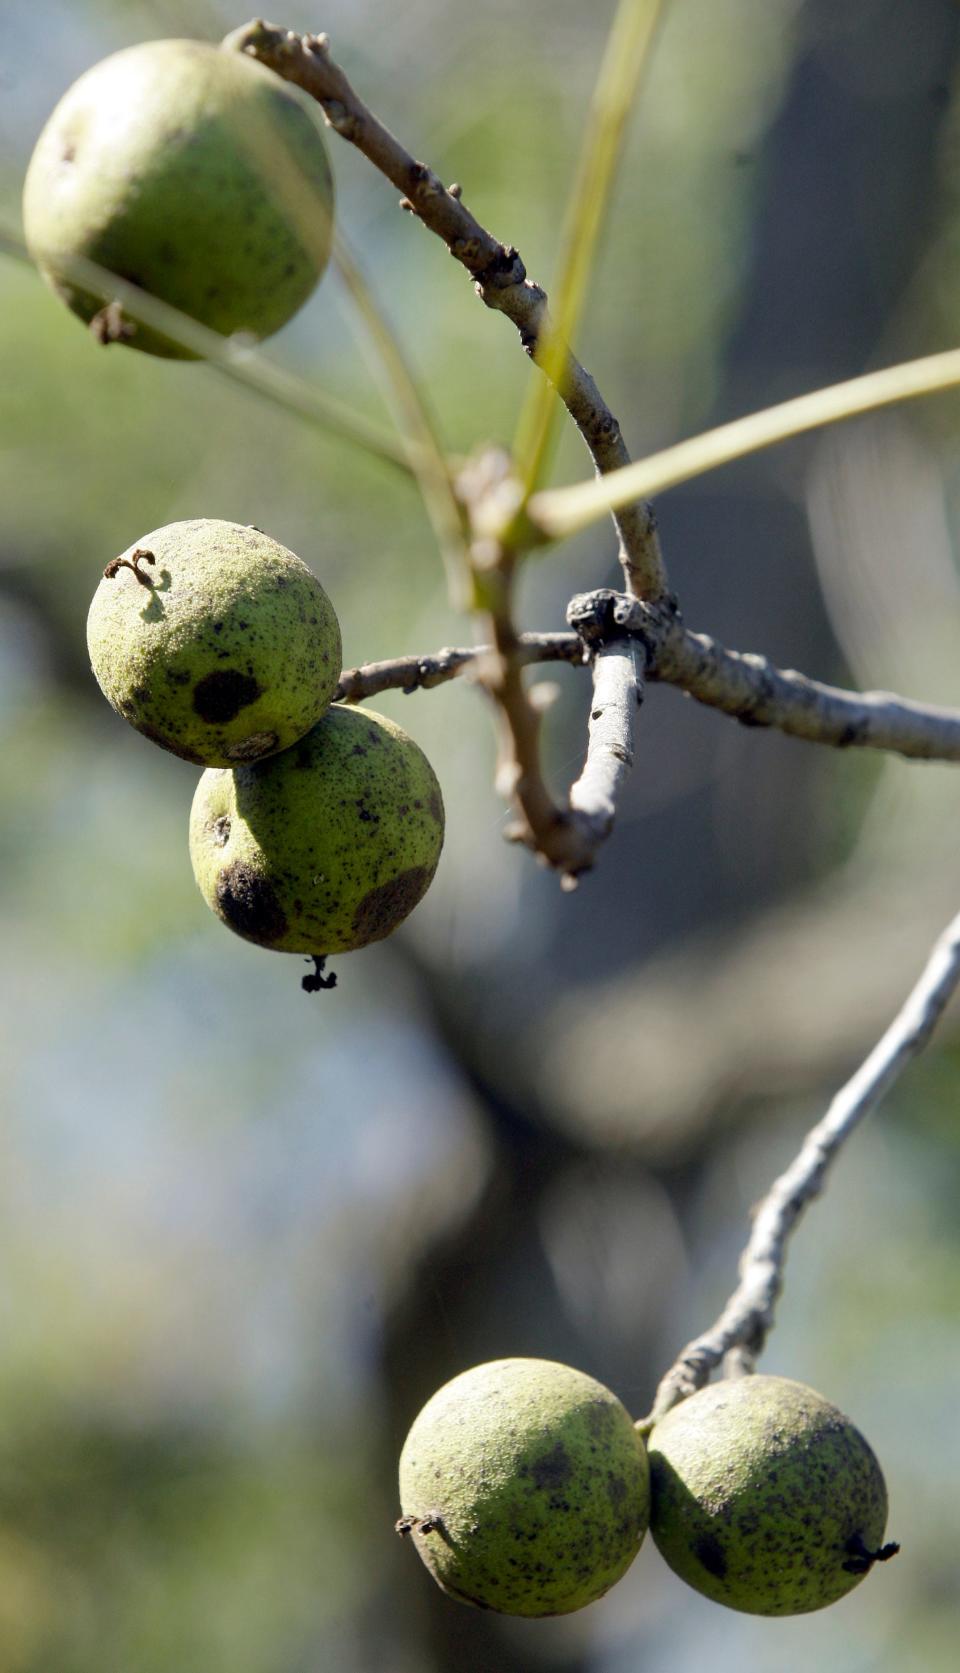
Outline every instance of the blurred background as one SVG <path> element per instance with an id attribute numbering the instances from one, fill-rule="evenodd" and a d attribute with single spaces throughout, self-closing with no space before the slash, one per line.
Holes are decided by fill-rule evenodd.
<path id="1" fill-rule="evenodd" d="M 301 962 L 240 943 L 206 912 L 190 873 L 185 828 L 196 772 L 127 729 L 100 697 L 86 663 L 84 615 L 104 562 L 162 523 L 202 515 L 256 523 L 304 556 L 334 597 L 348 664 L 462 641 L 423 510 L 403 477 L 203 369 L 98 347 L 21 261 L 0 257 L 0 1076 L 4 1165 L 0 1179 L 0 1673 L 493 1673 L 693 1673 L 694 1669 L 944 1670 L 956 1666 L 956 1439 L 960 1036 L 955 1019 L 851 1145 L 792 1247 L 785 1295 L 763 1368 L 806 1380 L 853 1415 L 884 1462 L 900 1558 L 822 1615 L 771 1623 L 716 1609 L 673 1578 L 650 1543 L 605 1601 L 565 1620 L 525 1623 L 469 1612 L 442 1596 L 394 1531 L 398 1447 L 423 1399 L 477 1360 L 521 1353 L 569 1361 L 609 1383 L 639 1416 L 680 1345 L 712 1319 L 731 1288 L 751 1206 L 900 1004 L 936 932 L 957 909 L 956 776 L 949 769 L 831 752 L 738 726 L 664 688 L 648 692 L 634 773 L 601 864 L 572 897 L 503 840 L 488 712 L 466 685 L 378 700 L 430 753 L 447 799 L 448 845 L 431 894 L 392 942 L 337 961 L 337 991 L 304 997 Z M 904 356 L 956 346 L 960 321 L 960 9 L 948 0 L 671 0 L 629 142 L 579 348 L 638 454 L 727 418 Z M 945 397 L 797 442 L 666 495 L 658 506 L 666 554 L 689 626 L 822 678 L 958 704 L 959 398 Z M 614 0 L 406 0 L 289 0 L 276 21 L 321 30 L 365 99 L 550 286 L 562 210 Z M 451 450 L 510 437 L 531 370 L 512 333 L 358 155 L 333 140 L 340 217 L 431 398 Z M 6 54 L 0 72 L 0 216 L 16 228 L 23 169 L 46 115 L 76 75 L 110 51 L 158 35 L 219 36 L 248 15 L 226 0 L 2 0 Z M 261 352 L 380 418 L 375 370 L 339 282 L 329 276 L 297 320 Z M 571 592 L 617 581 L 613 539 L 602 525 L 529 567 L 522 625 L 557 628 Z M 585 738 L 586 678 L 564 668 L 546 736 L 556 786 L 575 776 Z M 557 480 L 589 474 L 575 436 L 560 451 Z"/>

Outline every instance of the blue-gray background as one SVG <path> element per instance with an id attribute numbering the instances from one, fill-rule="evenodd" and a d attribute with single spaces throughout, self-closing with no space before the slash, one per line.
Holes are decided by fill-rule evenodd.
<path id="1" fill-rule="evenodd" d="M 680 1343 L 710 1320 L 731 1287 L 751 1205 L 899 1002 L 937 928 L 957 909 L 956 784 L 950 769 L 855 759 L 740 728 L 664 689 L 649 693 L 634 775 L 600 869 L 571 897 L 503 841 L 485 702 L 465 686 L 379 701 L 431 754 L 448 803 L 448 846 L 431 894 L 393 943 L 340 961 L 337 992 L 305 999 L 299 963 L 237 942 L 205 911 L 191 877 L 184 833 L 195 773 L 123 727 L 99 696 L 85 661 L 84 612 L 104 562 L 158 524 L 201 514 L 257 523 L 302 554 L 335 598 L 349 663 L 463 640 L 417 496 L 397 475 L 198 368 L 97 348 L 21 262 L 0 263 L 0 1103 L 0 1668 L 3 1673 L 480 1673 L 693 1673 L 693 1669 L 945 1670 L 956 1663 L 958 1037 L 949 1028 L 852 1145 L 796 1239 L 767 1368 L 807 1380 L 852 1413 L 883 1458 L 902 1555 L 832 1611 L 777 1624 L 709 1606 L 670 1576 L 650 1544 L 608 1599 L 568 1621 L 511 1624 L 444 1600 L 393 1533 L 395 1456 L 410 1419 L 434 1386 L 478 1359 L 524 1353 L 569 1360 L 607 1381 L 638 1414 Z M 946 0 L 672 0 L 630 139 L 580 345 L 637 453 L 737 414 L 901 356 L 955 345 L 960 314 L 960 10 Z M 957 703 L 958 403 L 949 397 L 786 447 L 662 498 L 666 553 L 691 626 L 821 676 Z M 292 0 L 279 21 L 325 30 L 363 97 L 549 285 L 561 212 L 613 3 L 329 0 L 321 12 Z M 341 217 L 457 451 L 510 435 L 531 371 L 506 323 L 482 311 L 467 281 L 361 158 L 333 144 Z M 3 0 L 0 212 L 16 226 L 21 175 L 44 118 L 68 83 L 105 53 L 150 36 L 221 33 L 247 16 L 226 0 Z M 383 414 L 369 355 L 333 277 L 266 353 L 372 414 Z M 615 579 L 611 535 L 602 526 L 530 568 L 523 625 L 557 627 L 570 592 Z M 563 669 L 546 737 L 557 785 L 575 773 L 584 735 L 584 677 Z M 575 437 L 560 450 L 559 479 L 587 474 Z"/>

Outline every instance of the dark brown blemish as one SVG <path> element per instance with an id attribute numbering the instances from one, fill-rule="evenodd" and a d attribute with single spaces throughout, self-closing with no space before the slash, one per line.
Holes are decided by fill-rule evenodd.
<path id="1" fill-rule="evenodd" d="M 219 846 L 225 846 L 229 838 L 231 829 L 231 819 L 225 814 L 218 817 L 213 823 L 211 831 L 213 841 Z"/>
<path id="2" fill-rule="evenodd" d="M 693 1554 L 706 1570 L 717 1579 L 724 1580 L 727 1570 L 727 1561 L 720 1542 L 712 1535 L 704 1534 L 693 1544 Z"/>
<path id="3" fill-rule="evenodd" d="M 355 910 L 352 928 L 360 946 L 388 936 L 415 907 L 426 891 L 433 876 L 433 869 L 421 866 L 411 868 L 368 892 Z"/>
<path id="4" fill-rule="evenodd" d="M 442 802 L 440 796 L 437 792 L 433 792 L 430 797 L 428 804 L 429 810 L 436 823 L 442 825 L 444 821 L 444 814 Z"/>
<path id="5" fill-rule="evenodd" d="M 573 1473 L 573 1467 L 570 1457 L 562 1443 L 558 1441 L 550 1452 L 530 1465 L 530 1473 L 538 1489 L 554 1491 L 569 1481 Z"/>
<path id="6" fill-rule="evenodd" d="M 232 670 L 218 670 L 207 675 L 196 684 L 193 694 L 193 708 L 201 719 L 211 724 L 224 724 L 235 718 L 241 709 L 253 703 L 261 694 L 262 689 L 256 680 L 249 676 Z"/>
<path id="7" fill-rule="evenodd" d="M 272 885 L 244 861 L 235 861 L 220 872 L 216 886 L 216 909 L 223 920 L 239 935 L 265 945 L 272 945 L 283 936 L 287 928 L 287 920 Z"/>
<path id="8" fill-rule="evenodd" d="M 584 1415 L 585 1422 L 594 1437 L 599 1439 L 603 1432 L 610 1429 L 613 1415 L 607 1404 L 602 1401 L 592 1401 L 585 1410 Z"/>
<path id="9" fill-rule="evenodd" d="M 265 731 L 250 735 L 227 749 L 226 753 L 231 761 L 241 764 L 257 761 L 275 752 L 279 743 L 279 735 L 274 731 Z"/>

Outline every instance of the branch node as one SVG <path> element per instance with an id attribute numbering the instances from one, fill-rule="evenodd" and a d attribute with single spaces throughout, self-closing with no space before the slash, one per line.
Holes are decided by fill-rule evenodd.
<path id="1" fill-rule="evenodd" d="M 575 595 L 570 599 L 565 612 L 567 622 L 578 634 L 588 648 L 595 648 L 616 635 L 613 630 L 617 624 L 615 614 L 615 606 L 620 595 L 607 587 Z"/>

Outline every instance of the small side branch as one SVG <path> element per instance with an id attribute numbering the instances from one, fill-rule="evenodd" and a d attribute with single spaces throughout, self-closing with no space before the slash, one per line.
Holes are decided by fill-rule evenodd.
<path id="1" fill-rule="evenodd" d="M 519 664 L 512 657 L 499 656 L 500 672 L 492 688 L 501 719 L 501 756 L 496 788 L 516 804 L 520 818 L 506 831 L 507 838 L 530 847 L 542 862 L 561 872 L 561 886 L 568 891 L 576 887 L 580 876 L 594 865 L 598 850 L 613 829 L 618 793 L 633 763 L 635 718 L 643 693 L 642 680 L 646 659 L 642 646 L 623 639 L 595 650 L 593 661 L 594 689 L 589 721 L 587 754 L 582 772 L 571 788 L 565 807 L 555 805 L 545 784 L 539 765 L 538 739 L 540 714 L 554 693 L 546 687 L 546 703 L 537 704 L 538 687 L 529 693 L 523 688 Z"/>
<path id="2" fill-rule="evenodd" d="M 774 1322 L 774 1308 L 782 1289 L 788 1240 L 806 1207 L 821 1191 L 829 1168 L 849 1136 L 924 1047 L 960 981 L 960 914 L 938 938 L 920 978 L 893 1023 L 859 1069 L 835 1097 L 821 1121 L 809 1132 L 795 1161 L 775 1181 L 755 1212 L 752 1232 L 740 1261 L 740 1282 L 714 1326 L 687 1345 L 659 1385 L 651 1412 L 639 1427 L 646 1432 L 675 1405 L 704 1386 L 713 1370 L 725 1360 L 732 1375 L 752 1371 Z"/>
<path id="3" fill-rule="evenodd" d="M 645 651 L 637 642 L 624 638 L 602 646 L 597 650 L 593 664 L 593 701 L 589 718 L 587 755 L 581 775 L 572 786 L 569 795 L 570 808 L 594 832 L 597 846 L 606 838 L 613 826 L 618 796 L 633 763 L 635 716 L 643 695 L 643 676 L 646 665 Z"/>
<path id="4" fill-rule="evenodd" d="M 492 653 L 492 646 L 446 647 L 433 654 L 401 657 L 343 670 L 332 700 L 355 704 L 389 689 L 400 689 L 404 694 L 441 685 L 464 673 L 474 672 Z M 583 644 L 575 633 L 556 632 L 552 633 L 524 633 L 519 636 L 516 652 L 517 659 L 522 665 L 559 661 L 579 664 L 587 660 Z"/>
<path id="5" fill-rule="evenodd" d="M 319 103 L 331 128 L 353 145 L 402 193 L 401 203 L 441 240 L 472 277 L 478 294 L 487 307 L 505 314 L 517 328 L 524 348 L 535 361 L 549 334 L 548 304 L 544 289 L 529 280 L 517 249 L 502 244 L 478 222 L 462 200 L 459 186 L 446 187 L 433 170 L 416 160 L 361 101 L 341 68 L 332 60 L 326 35 L 301 35 L 256 19 L 225 37 L 224 48 L 245 53 L 299 86 Z M 568 352 L 553 382 L 587 447 L 599 475 L 607 474 L 631 463 L 620 428 L 589 373 Z M 667 582 L 652 510 L 638 499 L 613 514 L 626 590 L 631 596 L 658 599 L 667 593 Z"/>

